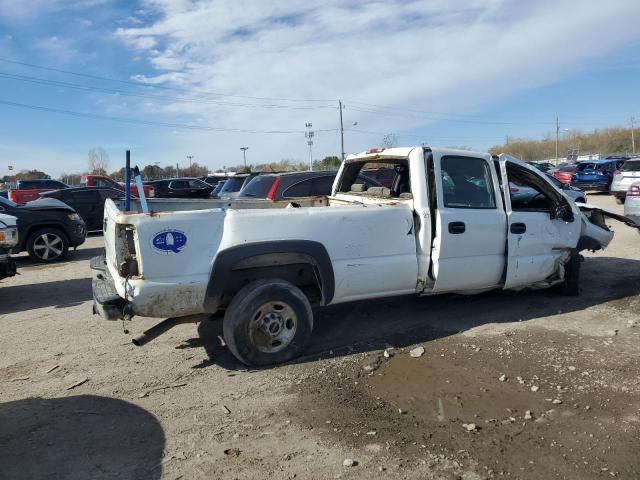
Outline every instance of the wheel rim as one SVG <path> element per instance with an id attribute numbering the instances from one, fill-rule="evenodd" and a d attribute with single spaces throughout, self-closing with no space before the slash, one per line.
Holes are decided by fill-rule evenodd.
<path id="1" fill-rule="evenodd" d="M 253 314 L 251 318 L 250 329 L 250 337 L 252 342 L 258 350 L 264 353 L 275 353 L 284 349 L 290 344 L 296 333 L 298 325 L 298 318 L 294 310 L 287 303 L 280 301 L 274 301 L 263 304 Z"/>
<path id="2" fill-rule="evenodd" d="M 64 248 L 63 240 L 57 234 L 51 233 L 44 233 L 36 238 L 33 245 L 34 252 L 37 257 L 43 260 L 53 260 L 61 256 Z"/>

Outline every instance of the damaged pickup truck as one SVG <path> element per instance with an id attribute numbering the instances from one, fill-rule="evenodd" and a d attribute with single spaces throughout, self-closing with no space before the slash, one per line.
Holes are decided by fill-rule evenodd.
<path id="1" fill-rule="evenodd" d="M 580 251 L 606 248 L 614 235 L 603 222 L 607 213 L 594 207 L 575 204 L 537 170 L 512 157 L 447 149 L 417 147 L 372 150 L 348 157 L 339 168 L 330 197 L 316 198 L 310 206 L 282 203 L 259 209 L 235 204 L 225 207 L 208 200 L 165 203 L 151 199 L 148 213 L 120 211 L 112 200 L 106 200 L 104 224 L 105 256 L 92 259 L 94 311 L 109 319 L 130 319 L 134 316 L 170 317 L 133 341 L 142 345 L 175 324 L 223 315 L 223 333 L 228 347 L 239 360 L 249 365 L 264 365 L 288 361 L 303 352 L 313 329 L 312 307 L 366 299 L 409 294 L 432 295 L 451 292 L 473 294 L 493 289 L 557 288 L 565 294 L 575 295 L 579 293 Z M 357 180 L 361 169 L 391 168 L 396 172 L 391 188 L 366 186 Z M 512 195 L 509 182 L 527 187 L 528 195 Z"/>

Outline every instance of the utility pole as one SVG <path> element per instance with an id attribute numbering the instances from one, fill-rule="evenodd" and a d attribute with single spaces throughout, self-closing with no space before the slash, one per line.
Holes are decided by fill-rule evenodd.
<path id="1" fill-rule="evenodd" d="M 343 105 L 340 99 L 339 102 L 339 107 L 340 121 L 341 143 L 341 160 L 345 161 L 344 160 L 345 158 L 344 143 L 344 139 L 343 118 L 343 113 L 342 115 Z"/>
<path id="2" fill-rule="evenodd" d="M 305 132 L 305 137 L 307 140 L 307 144 L 309 148 L 309 163 L 310 171 L 313 171 L 312 144 L 313 145 L 314 132 L 311 130 L 312 124 L 311 122 L 304 123 L 307 130 L 306 134 Z"/>
<path id="3" fill-rule="evenodd" d="M 176 177 L 180 177 L 180 174 L 179 165 L 180 164 L 176 163 Z"/>
<path id="4" fill-rule="evenodd" d="M 631 131 L 632 149 L 632 153 L 636 154 L 635 153 L 635 147 L 634 128 L 634 124 L 635 120 L 634 116 L 631 116 L 630 120 L 631 126 Z"/>
<path id="5" fill-rule="evenodd" d="M 557 168 L 559 161 L 558 153 L 559 135 L 559 129 L 560 131 L 558 115 L 557 117 L 556 115 L 556 131 L 555 152 L 555 164 Z"/>
<path id="6" fill-rule="evenodd" d="M 246 150 L 248 150 L 248 147 L 244 146 L 246 147 L 240 147 L 240 151 L 241 149 L 243 153 L 243 158 L 245 170 L 246 170 L 247 165 L 246 162 Z"/>

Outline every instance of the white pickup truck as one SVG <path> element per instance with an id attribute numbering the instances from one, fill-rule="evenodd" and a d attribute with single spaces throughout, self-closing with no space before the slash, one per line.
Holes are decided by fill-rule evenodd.
<path id="1" fill-rule="evenodd" d="M 220 204 L 217 200 L 149 201 L 151 212 L 121 211 L 111 199 L 106 201 L 104 223 L 105 256 L 92 259 L 94 311 L 109 319 L 131 319 L 134 315 L 169 318 L 133 341 L 140 345 L 182 321 L 193 321 L 224 311 L 223 330 L 226 343 L 238 360 L 255 366 L 287 361 L 302 353 L 313 329 L 312 307 L 403 294 L 431 295 L 450 292 L 473 294 L 493 289 L 546 288 L 556 286 L 567 294 L 577 294 L 582 249 L 596 250 L 606 247 L 614 235 L 603 222 L 608 212 L 571 201 L 539 171 L 510 156 L 414 146 L 410 148 L 376 149 L 347 157 L 340 168 L 330 197 L 316 198 L 306 206 L 285 203 L 273 204 L 273 208 L 254 208 L 243 202 Z M 391 167 L 396 173 L 391 188 L 369 187 L 356 182 L 362 168 Z M 530 195 L 512 195 L 509 181 L 528 188 Z"/>

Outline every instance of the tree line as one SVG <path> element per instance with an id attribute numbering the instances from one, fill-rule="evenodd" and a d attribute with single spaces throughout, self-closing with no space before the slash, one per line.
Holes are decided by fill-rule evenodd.
<path id="1" fill-rule="evenodd" d="M 558 157 L 567 157 L 567 153 L 577 151 L 578 155 L 587 154 L 599 154 L 603 155 L 616 154 L 629 154 L 633 151 L 632 138 L 632 132 L 630 128 L 614 127 L 602 129 L 596 129 L 591 132 L 586 132 L 579 130 L 571 130 L 560 134 L 558 141 Z M 505 153 L 511 154 L 520 159 L 526 161 L 542 160 L 555 158 L 556 152 L 556 138 L 554 134 L 549 134 L 540 140 L 535 140 L 523 138 L 507 137 L 504 145 L 497 145 L 491 148 L 490 152 L 494 154 Z"/>

